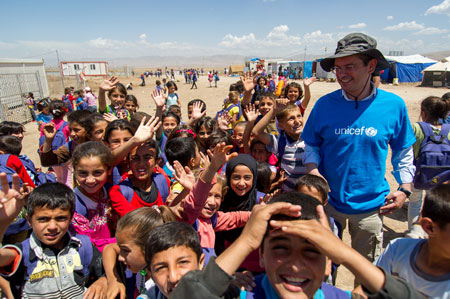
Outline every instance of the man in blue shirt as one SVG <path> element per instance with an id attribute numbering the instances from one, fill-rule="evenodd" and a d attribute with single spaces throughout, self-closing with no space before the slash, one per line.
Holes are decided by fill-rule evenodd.
<path id="1" fill-rule="evenodd" d="M 415 140 L 405 104 L 401 98 L 391 93 L 380 90 L 372 83 L 371 78 L 374 71 L 388 68 L 389 64 L 376 48 L 376 40 L 362 33 L 352 33 L 339 40 L 335 55 L 321 60 L 321 66 L 325 71 L 334 71 L 341 89 L 324 96 L 317 101 L 305 126 L 302 136 L 306 144 L 304 162 L 309 173 L 323 176 L 328 182 L 331 190 L 327 213 L 337 221 L 344 229 L 348 220 L 352 244 L 355 249 L 372 261 L 380 255 L 382 247 L 382 216 L 389 214 L 402 207 L 403 203 L 410 194 L 414 173 L 412 145 Z M 388 145 L 392 150 L 393 175 L 399 184 L 398 190 L 391 192 L 385 176 Z"/>

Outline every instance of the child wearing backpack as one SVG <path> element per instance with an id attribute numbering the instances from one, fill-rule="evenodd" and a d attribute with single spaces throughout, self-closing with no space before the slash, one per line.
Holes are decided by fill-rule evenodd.
<path id="1" fill-rule="evenodd" d="M 68 123 L 63 119 L 68 111 L 66 107 L 64 102 L 59 100 L 55 100 L 49 103 L 49 108 L 50 112 L 53 118 L 51 121 L 54 125 L 57 132 L 52 144 L 52 149 L 55 150 L 64 144 L 69 141 L 70 133 Z M 45 140 L 43 126 L 48 123 L 43 123 L 40 128 L 41 132 L 39 142 L 39 146 L 42 146 Z"/>
<path id="2" fill-rule="evenodd" d="M 27 218 L 33 231 L 30 237 L 23 242 L 12 245 L 5 245 L 0 251 L 0 273 L 9 280 L 15 298 L 54 298 L 58 297 L 71 298 L 94 298 L 103 297 L 106 292 L 107 284 L 104 274 L 100 252 L 94 247 L 87 236 L 73 236 L 68 232 L 69 226 L 75 207 L 75 198 L 71 189 L 61 183 L 49 183 L 37 187 L 27 198 Z M 13 189 L 3 190 L 0 197 L 8 199 L 2 202 L 0 222 L 0 240 L 3 239 L 4 230 L 18 214 L 24 205 L 24 196 L 19 189 L 19 183 L 17 177 L 13 181 Z M 0 176 L 1 184 L 5 185 L 5 176 Z"/>
<path id="3" fill-rule="evenodd" d="M 92 243 L 102 252 L 105 245 L 114 242 L 114 235 L 116 220 L 111 210 L 108 193 L 109 189 L 105 184 L 112 169 L 113 159 L 111 152 L 106 146 L 99 142 L 89 141 L 78 146 L 74 152 L 72 158 L 72 164 L 74 171 L 74 175 L 78 185 L 74 190 L 75 198 L 75 212 L 73 216 L 71 224 L 73 229 L 76 233 L 86 235 L 90 238 Z"/>
<path id="4" fill-rule="evenodd" d="M 109 79 L 103 81 L 99 88 L 98 103 L 98 112 L 102 114 L 109 113 L 114 115 L 115 117 L 129 120 L 130 116 L 128 112 L 124 107 L 125 101 L 127 95 L 127 91 L 124 85 L 118 81 L 120 80 L 114 76 Z M 107 105 L 105 96 L 106 92 L 111 103 L 110 105 Z"/>
<path id="5" fill-rule="evenodd" d="M 442 124 L 438 121 L 446 116 L 450 108 L 450 103 L 444 101 L 440 98 L 431 96 L 424 99 L 421 104 L 421 111 L 420 115 L 423 121 L 412 124 L 413 130 L 417 141 L 413 144 L 414 158 L 414 163 L 416 167 L 416 171 L 414 179 L 414 187 L 409 201 L 408 212 L 408 227 L 411 231 L 413 223 L 417 222 L 422 204 L 422 199 L 423 191 L 444 183 L 450 179 L 450 124 Z M 421 233 L 420 226 L 414 226 L 414 229 L 417 229 L 416 233 Z"/>
<path id="6" fill-rule="evenodd" d="M 149 206 L 159 206 L 164 204 L 169 194 L 169 187 L 170 183 L 163 174 L 153 172 L 156 165 L 156 159 L 158 155 L 158 148 L 155 140 L 151 139 L 133 149 L 129 155 L 129 167 L 132 173 L 129 177 L 118 184 L 112 187 L 109 193 L 113 210 L 117 212 L 121 217 L 131 211 L 140 207 Z"/>
<path id="7" fill-rule="evenodd" d="M 67 109 L 66 112 L 72 112 L 73 110 L 73 97 L 71 88 L 67 87 L 64 90 L 64 95 L 63 95 L 61 100 L 64 104 L 64 107 Z"/>
<path id="8" fill-rule="evenodd" d="M 22 162 L 19 157 L 22 147 L 20 139 L 14 136 L 0 136 L 0 172 L 6 173 L 9 176 L 7 180 L 11 182 L 12 175 L 16 172 L 23 183 L 27 183 L 31 187 L 35 188 L 35 183 L 28 173 L 26 168 Z"/>
<path id="9" fill-rule="evenodd" d="M 260 120 L 254 127 L 252 132 L 256 138 L 268 146 L 270 151 L 278 157 L 278 164 L 285 172 L 287 179 L 282 186 L 282 191 L 291 191 L 294 189 L 296 180 L 301 176 L 306 173 L 306 168 L 301 161 L 304 154 L 305 144 L 300 135 L 303 128 L 303 118 L 298 106 L 290 103 L 288 99 L 277 99 L 275 107 Z M 277 136 L 273 134 L 267 134 L 264 130 L 267 125 L 276 114 L 278 125 L 283 132 Z"/>

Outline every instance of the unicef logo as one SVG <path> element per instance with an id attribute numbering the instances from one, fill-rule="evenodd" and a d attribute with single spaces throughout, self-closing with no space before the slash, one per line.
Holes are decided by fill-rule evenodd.
<path id="1" fill-rule="evenodd" d="M 373 128 L 374 127 L 370 127 L 365 130 L 366 135 L 370 137 L 374 137 L 377 133 L 377 129 Z"/>

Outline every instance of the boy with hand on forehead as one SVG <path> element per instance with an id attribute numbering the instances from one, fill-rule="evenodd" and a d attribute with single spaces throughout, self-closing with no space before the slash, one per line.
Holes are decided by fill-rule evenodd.
<path id="1" fill-rule="evenodd" d="M 92 244 L 88 236 L 71 236 L 68 231 L 75 207 L 75 196 L 70 188 L 60 183 L 47 183 L 38 187 L 28 196 L 27 205 L 27 219 L 33 231 L 30 237 L 23 242 L 13 245 L 6 245 L 0 249 L 0 273 L 9 281 L 15 298 L 102 298 L 106 292 L 107 284 L 102 264 L 101 254 Z M 0 242 L 2 239 L 6 228 L 20 212 L 24 203 L 24 194 L 20 192 L 18 175 L 14 174 L 12 180 L 12 188 L 9 188 L 6 176 L 3 172 L 0 176 L 2 188 L 0 192 Z"/>
<path id="2" fill-rule="evenodd" d="M 234 298 L 349 298 L 350 294 L 322 282 L 327 269 L 328 258 L 344 265 L 363 283 L 365 294 L 371 298 L 425 298 L 406 283 L 392 278 L 373 265 L 366 259 L 333 235 L 328 226 L 328 221 L 322 206 L 318 201 L 310 196 L 296 192 L 289 192 L 277 196 L 269 204 L 255 206 L 248 222 L 239 238 L 216 259 L 212 258 L 203 271 L 192 271 L 183 276 L 171 294 L 171 298 L 190 298 L 194 293 L 196 298 L 223 298 L 223 294 L 233 278 L 232 276 L 245 258 L 253 250 L 259 248 L 260 252 L 261 263 L 265 266 L 266 274 L 256 277 L 252 291 L 243 291 Z"/>
<path id="3" fill-rule="evenodd" d="M 305 142 L 300 138 L 303 128 L 303 118 L 300 110 L 298 106 L 294 104 L 290 104 L 288 99 L 277 99 L 275 103 L 275 107 L 270 110 L 255 126 L 252 132 L 256 138 L 265 144 L 269 148 L 267 149 L 278 157 L 280 168 L 286 171 L 287 180 L 282 185 L 282 191 L 290 191 L 294 190 L 296 179 L 306 173 L 306 168 L 301 161 L 304 154 Z M 265 129 L 275 115 L 278 121 L 278 126 L 282 131 L 280 135 L 266 133 Z"/>

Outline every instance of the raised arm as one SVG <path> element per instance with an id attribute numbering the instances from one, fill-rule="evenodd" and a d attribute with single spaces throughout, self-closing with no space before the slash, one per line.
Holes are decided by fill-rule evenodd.
<path id="1" fill-rule="evenodd" d="M 310 85 L 317 81 L 316 77 L 314 76 L 310 78 L 305 78 L 303 81 L 305 94 L 303 100 L 301 101 L 301 105 L 304 111 L 305 110 L 306 110 L 311 98 Z"/>
<path id="2" fill-rule="evenodd" d="M 119 84 L 119 79 L 116 77 L 112 76 L 112 77 L 108 79 L 103 81 L 99 88 L 98 103 L 98 110 L 101 114 L 102 113 L 106 112 L 107 103 L 106 102 L 106 95 L 105 97 L 106 92 L 114 88 L 114 87 L 118 82 Z"/>
<path id="3" fill-rule="evenodd" d="M 163 90 L 162 92 L 155 89 L 152 93 L 152 98 L 156 106 L 155 117 L 158 117 L 161 121 L 162 119 L 162 115 L 164 106 L 166 102 L 166 97 Z M 162 134 L 163 130 L 161 125 L 156 132 L 156 137 L 158 140 L 161 139 Z"/>
<path id="4" fill-rule="evenodd" d="M 107 294 L 107 298 L 117 298 L 120 294 L 120 299 L 126 299 L 126 288 L 124 284 L 121 280 L 116 268 L 117 258 L 119 255 L 120 250 L 116 242 L 105 246 L 102 253 L 102 259 L 108 286 Z"/>
<path id="5" fill-rule="evenodd" d="M 143 118 L 140 125 L 135 133 L 135 135 L 123 145 L 113 150 L 112 153 L 114 157 L 114 165 L 119 164 L 123 159 L 134 147 L 138 146 L 143 143 L 152 138 L 156 130 L 161 126 L 161 122 L 159 122 L 159 118 L 154 116 L 145 124 L 146 117 Z"/>
<path id="6" fill-rule="evenodd" d="M 253 127 L 256 120 L 259 114 L 259 112 L 257 108 L 256 108 L 254 104 L 248 104 L 246 108 L 245 109 L 245 113 L 247 117 L 248 123 L 244 130 L 243 139 L 244 153 L 248 154 L 251 152 L 250 147 L 250 139 Z"/>
<path id="7" fill-rule="evenodd" d="M 252 92 L 256 86 L 255 81 L 255 76 L 252 76 L 250 72 L 247 72 L 244 77 L 240 77 L 240 78 L 243 83 L 244 89 L 243 98 L 241 102 L 241 107 L 246 107 L 250 102 L 252 98 Z"/>

